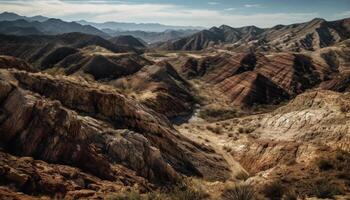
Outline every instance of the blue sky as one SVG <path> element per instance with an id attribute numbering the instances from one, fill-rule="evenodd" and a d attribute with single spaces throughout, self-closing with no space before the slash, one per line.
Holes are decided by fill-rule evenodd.
<path id="1" fill-rule="evenodd" d="M 29 16 L 38 15 L 42 15 L 59 18 L 70 21 L 78 20 L 82 19 L 97 22 L 112 21 L 127 22 L 148 23 L 152 22 L 173 25 L 192 25 L 209 27 L 224 24 L 230 25 L 236 27 L 248 25 L 254 25 L 262 27 L 269 27 L 278 24 L 288 24 L 308 21 L 316 17 L 320 17 L 329 20 L 333 20 L 348 17 L 350 17 L 350 0 L 161 0 L 83 0 L 0 0 L 0 11 L 9 11 Z"/>

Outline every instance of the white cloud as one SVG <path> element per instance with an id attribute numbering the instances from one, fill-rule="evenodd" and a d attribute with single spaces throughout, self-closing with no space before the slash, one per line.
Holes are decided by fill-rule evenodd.
<path id="1" fill-rule="evenodd" d="M 190 8 L 182 6 L 169 4 L 141 4 L 115 3 L 113 4 L 100 1 L 92 3 L 85 1 L 68 1 L 52 0 L 48 1 L 40 0 L 26 1 L 8 1 L 0 3 L 0 11 L 6 11 L 15 12 L 26 16 L 41 15 L 52 17 L 61 18 L 67 20 L 78 20 L 83 19 L 96 22 L 112 21 L 131 22 L 145 23 L 154 22 L 172 25 L 187 25 L 204 26 L 209 27 L 224 24 L 230 25 L 236 27 L 248 25 L 254 25 L 264 27 L 269 27 L 278 24 L 287 24 L 299 22 L 303 22 L 318 16 L 316 13 L 288 13 L 254 14 L 250 15 L 236 14 L 232 14 L 223 10 L 205 9 L 200 9 Z"/>
<path id="2" fill-rule="evenodd" d="M 217 2 L 208 2 L 209 5 L 219 5 L 221 3 Z"/>
<path id="3" fill-rule="evenodd" d="M 350 9 L 349 11 L 345 11 L 335 15 L 335 17 L 342 17 L 342 18 L 346 17 L 350 17 Z"/>
<path id="4" fill-rule="evenodd" d="M 226 11 L 232 11 L 237 9 L 232 7 L 230 8 L 223 9 Z"/>
<path id="5" fill-rule="evenodd" d="M 244 7 L 248 8 L 252 8 L 263 7 L 259 4 L 245 4 Z"/>

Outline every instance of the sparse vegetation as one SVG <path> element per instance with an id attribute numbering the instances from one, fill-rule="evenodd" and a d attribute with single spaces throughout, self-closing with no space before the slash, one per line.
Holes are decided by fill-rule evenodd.
<path id="1" fill-rule="evenodd" d="M 343 103 L 340 108 L 340 111 L 343 113 L 349 113 L 350 111 L 350 105 Z"/>
<path id="2" fill-rule="evenodd" d="M 201 200 L 209 196 L 208 195 L 208 194 L 203 191 L 200 187 L 194 184 L 190 181 L 186 180 L 186 181 L 180 183 L 174 187 L 161 190 L 162 191 L 159 190 L 151 192 L 144 194 L 140 194 L 137 190 L 133 190 L 119 194 L 112 195 L 107 198 L 109 200 Z"/>
<path id="3" fill-rule="evenodd" d="M 207 127 L 208 130 L 216 134 L 221 134 L 222 132 L 222 127 L 215 125 L 217 126 L 209 125 Z"/>
<path id="4" fill-rule="evenodd" d="M 239 185 L 235 185 L 232 187 L 230 187 L 226 188 L 222 195 L 222 198 L 228 200 L 250 200 L 254 199 L 255 194 L 254 190 L 252 186 L 248 184 L 243 184 Z"/>
<path id="5" fill-rule="evenodd" d="M 337 185 L 333 183 L 330 182 L 332 181 L 325 179 L 321 179 L 314 183 L 313 185 L 311 193 L 313 194 L 310 194 L 319 198 L 332 198 L 336 195 L 338 195 L 343 194 L 343 193 L 340 187 Z"/>
<path id="6" fill-rule="evenodd" d="M 169 198 L 169 200 L 199 200 L 203 199 L 209 195 L 203 191 L 200 187 L 194 187 L 189 185 L 192 185 L 187 182 L 186 182 L 179 185 L 178 185 L 170 191 L 167 195 Z"/>
<path id="7" fill-rule="evenodd" d="M 266 197 L 273 200 L 277 200 L 281 199 L 284 193 L 284 189 L 281 183 L 282 182 L 277 181 L 272 183 L 271 183 L 265 186 L 262 192 L 264 195 Z"/>
<path id="8" fill-rule="evenodd" d="M 126 192 L 121 193 L 119 194 L 115 194 L 108 197 L 106 198 L 109 200 L 141 200 L 146 199 L 142 197 L 140 193 L 133 189 L 133 190 Z"/>
<path id="9" fill-rule="evenodd" d="M 239 127 L 238 132 L 242 134 L 248 134 L 253 132 L 257 129 L 255 127 L 251 126 L 247 127 Z"/>
<path id="10" fill-rule="evenodd" d="M 289 190 L 291 191 L 284 192 L 286 193 L 283 195 L 283 200 L 297 200 L 297 194 L 293 191 Z"/>
<path id="11" fill-rule="evenodd" d="M 330 160 L 322 159 L 320 160 L 319 160 L 317 164 L 318 164 L 318 166 L 321 171 L 325 171 L 333 169 L 334 167 Z"/>
<path id="12" fill-rule="evenodd" d="M 250 177 L 248 173 L 244 171 L 240 171 L 235 177 L 236 177 L 236 179 L 245 181 Z"/>
<path id="13" fill-rule="evenodd" d="M 211 122 L 224 120 L 241 116 L 241 113 L 236 109 L 231 107 L 215 106 L 209 106 L 205 107 L 200 111 L 199 116 L 204 119 Z"/>
<path id="14" fill-rule="evenodd" d="M 227 146 L 224 146 L 223 149 L 227 152 L 231 152 L 232 150 L 232 148 Z"/>

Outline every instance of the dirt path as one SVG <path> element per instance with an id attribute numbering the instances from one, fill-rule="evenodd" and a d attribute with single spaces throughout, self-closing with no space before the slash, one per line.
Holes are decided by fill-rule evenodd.
<path id="1" fill-rule="evenodd" d="M 212 132 L 198 127 L 206 127 L 203 125 L 208 123 L 206 122 L 197 122 L 199 123 L 192 122 L 194 123 L 185 124 L 177 127 L 177 128 L 180 132 L 181 133 L 192 140 L 193 140 L 201 144 L 204 144 L 211 147 L 220 155 L 222 155 L 229 165 L 232 175 L 231 173 L 231 178 L 233 181 L 238 172 L 239 173 L 243 171 L 246 172 L 246 171 L 230 154 L 230 153 L 225 150 L 225 146 L 228 144 L 231 139 L 224 135 L 219 135 Z"/>
<path id="2" fill-rule="evenodd" d="M 231 178 L 224 182 L 220 182 L 218 181 L 214 182 L 210 182 L 200 179 L 196 179 L 207 193 L 210 195 L 210 199 L 220 199 L 220 196 L 226 187 L 234 184 L 241 181 L 234 178 L 238 175 L 236 174 L 247 171 L 231 156 L 229 152 L 225 150 L 227 145 L 231 143 L 232 138 L 230 138 L 226 135 L 219 135 L 209 131 L 206 127 L 209 123 L 202 119 L 198 119 L 198 116 L 194 116 L 194 120 L 189 120 L 189 123 L 183 124 L 179 126 L 176 126 L 176 129 L 185 136 L 192 140 L 204 145 L 209 146 L 213 148 L 217 154 L 222 155 L 227 162 L 229 166 L 231 173 Z"/>

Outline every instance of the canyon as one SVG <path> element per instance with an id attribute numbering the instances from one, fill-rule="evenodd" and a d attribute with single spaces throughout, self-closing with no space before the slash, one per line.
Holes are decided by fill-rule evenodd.
<path id="1" fill-rule="evenodd" d="M 234 28 L 225 25 L 184 35 L 177 35 L 151 44 L 131 35 L 117 35 L 113 37 L 91 25 L 51 20 L 41 16 L 41 20 L 23 17 L 0 20 L 0 97 L 0 199 L 167 199 L 171 200 L 232 199 L 350 199 L 350 19 L 343 19 L 329 22 L 318 18 L 308 22 L 262 29 L 254 26 Z M 68 31 L 50 32 L 47 27 L 66 26 Z"/>

